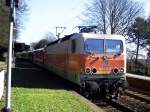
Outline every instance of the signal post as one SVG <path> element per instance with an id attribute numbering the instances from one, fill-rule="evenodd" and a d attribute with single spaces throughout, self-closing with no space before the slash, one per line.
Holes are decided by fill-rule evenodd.
<path id="1" fill-rule="evenodd" d="M 6 83 L 6 95 L 5 106 L 2 111 L 5 112 L 11 112 L 11 83 L 12 67 L 12 54 L 13 38 L 13 30 L 14 24 L 15 18 L 14 20 L 15 16 L 15 8 L 19 8 L 18 7 L 19 0 L 6 0 L 6 7 L 7 5 L 10 9 L 10 24 L 9 22 L 10 26 L 9 39 L 8 54 L 7 59 L 8 57 L 7 62 L 7 68 Z"/>

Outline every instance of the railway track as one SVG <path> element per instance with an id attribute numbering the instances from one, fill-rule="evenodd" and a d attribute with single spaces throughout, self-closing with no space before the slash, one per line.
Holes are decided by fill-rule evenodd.
<path id="1" fill-rule="evenodd" d="M 132 91 L 127 91 L 126 90 L 125 95 L 122 96 L 118 99 L 120 100 L 110 100 L 106 101 L 107 105 L 103 107 L 102 108 L 107 112 L 150 112 L 150 99 L 149 99 L 150 97 L 146 95 L 144 95 L 138 92 Z M 101 108 L 101 105 L 100 106 Z"/>
<path id="2" fill-rule="evenodd" d="M 128 90 L 135 92 L 137 92 L 145 95 L 150 96 L 150 92 L 148 91 L 146 91 L 139 89 L 131 87 L 128 87 Z"/>
<path id="3" fill-rule="evenodd" d="M 106 102 L 114 108 L 112 109 L 113 111 L 115 107 L 117 111 L 118 110 L 122 112 L 150 112 L 150 101 L 148 96 L 142 95 L 140 93 L 129 91 L 127 91 L 125 95 L 120 97 L 120 99 L 118 100 L 110 100 Z M 107 109 L 106 110 L 107 112 Z"/>
<path id="4" fill-rule="evenodd" d="M 116 107 L 116 111 L 127 112 L 134 112 L 131 108 L 123 104 L 116 100 L 110 100 L 106 102 L 113 107 L 113 109 L 114 111 Z"/>
<path id="5" fill-rule="evenodd" d="M 146 93 L 146 96 L 145 94 L 133 91 L 129 91 L 129 90 L 124 93 L 129 96 L 139 100 L 143 102 L 145 102 L 149 104 L 150 104 L 150 95 L 149 97 Z"/>

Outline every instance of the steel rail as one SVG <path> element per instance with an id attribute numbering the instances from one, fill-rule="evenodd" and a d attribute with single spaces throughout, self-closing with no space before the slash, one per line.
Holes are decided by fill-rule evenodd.
<path id="1" fill-rule="evenodd" d="M 115 108 L 118 108 L 116 109 L 124 112 L 135 112 L 135 111 L 125 105 L 118 102 L 117 100 L 111 99 L 112 100 L 108 100 L 107 103 Z"/>

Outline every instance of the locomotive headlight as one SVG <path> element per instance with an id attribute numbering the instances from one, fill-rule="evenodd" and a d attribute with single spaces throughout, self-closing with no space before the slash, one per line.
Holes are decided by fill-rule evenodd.
<path id="1" fill-rule="evenodd" d="M 98 72 L 97 71 L 96 68 L 93 68 L 92 71 L 94 73 Z"/>
<path id="2" fill-rule="evenodd" d="M 116 68 L 114 69 L 113 70 L 113 71 L 115 74 L 119 72 L 120 71 Z"/>
<path id="3" fill-rule="evenodd" d="M 120 72 L 123 73 L 124 72 L 124 68 L 120 68 Z"/>
<path id="4" fill-rule="evenodd" d="M 85 72 L 88 74 L 91 72 L 90 68 L 86 68 Z"/>

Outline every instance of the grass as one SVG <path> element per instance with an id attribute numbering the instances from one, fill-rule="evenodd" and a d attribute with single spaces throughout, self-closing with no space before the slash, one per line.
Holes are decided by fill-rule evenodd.
<path id="1" fill-rule="evenodd" d="M 73 95 L 68 91 L 64 90 L 60 90 L 38 89 L 18 88 L 14 88 L 13 91 L 12 104 L 13 112 L 95 112 L 90 108 L 85 104 L 86 103 L 82 101 L 77 97 Z"/>
<path id="2" fill-rule="evenodd" d="M 17 88 L 13 88 L 12 95 L 12 111 L 15 112 L 94 112 L 87 104 L 77 97 L 73 95 L 68 91 L 64 90 L 53 90 L 45 89 L 41 89 Z M 0 102 L 0 106 L 2 107 L 4 106 L 4 102 Z"/>
<path id="3" fill-rule="evenodd" d="M 12 110 L 14 112 L 94 112 L 94 110 L 87 104 L 78 97 L 74 95 L 71 93 L 71 89 L 67 88 L 66 87 L 65 82 L 66 84 L 66 81 L 59 78 L 50 74 L 49 72 L 46 72 L 42 70 L 34 69 L 34 67 L 32 71 L 32 66 L 27 66 L 31 69 L 23 69 L 17 68 L 13 69 L 12 84 L 12 96 L 11 100 L 12 100 L 11 104 Z M 4 107 L 4 102 L 1 101 L 0 104 L 0 108 Z M 21 66 L 23 67 L 22 63 Z"/>

